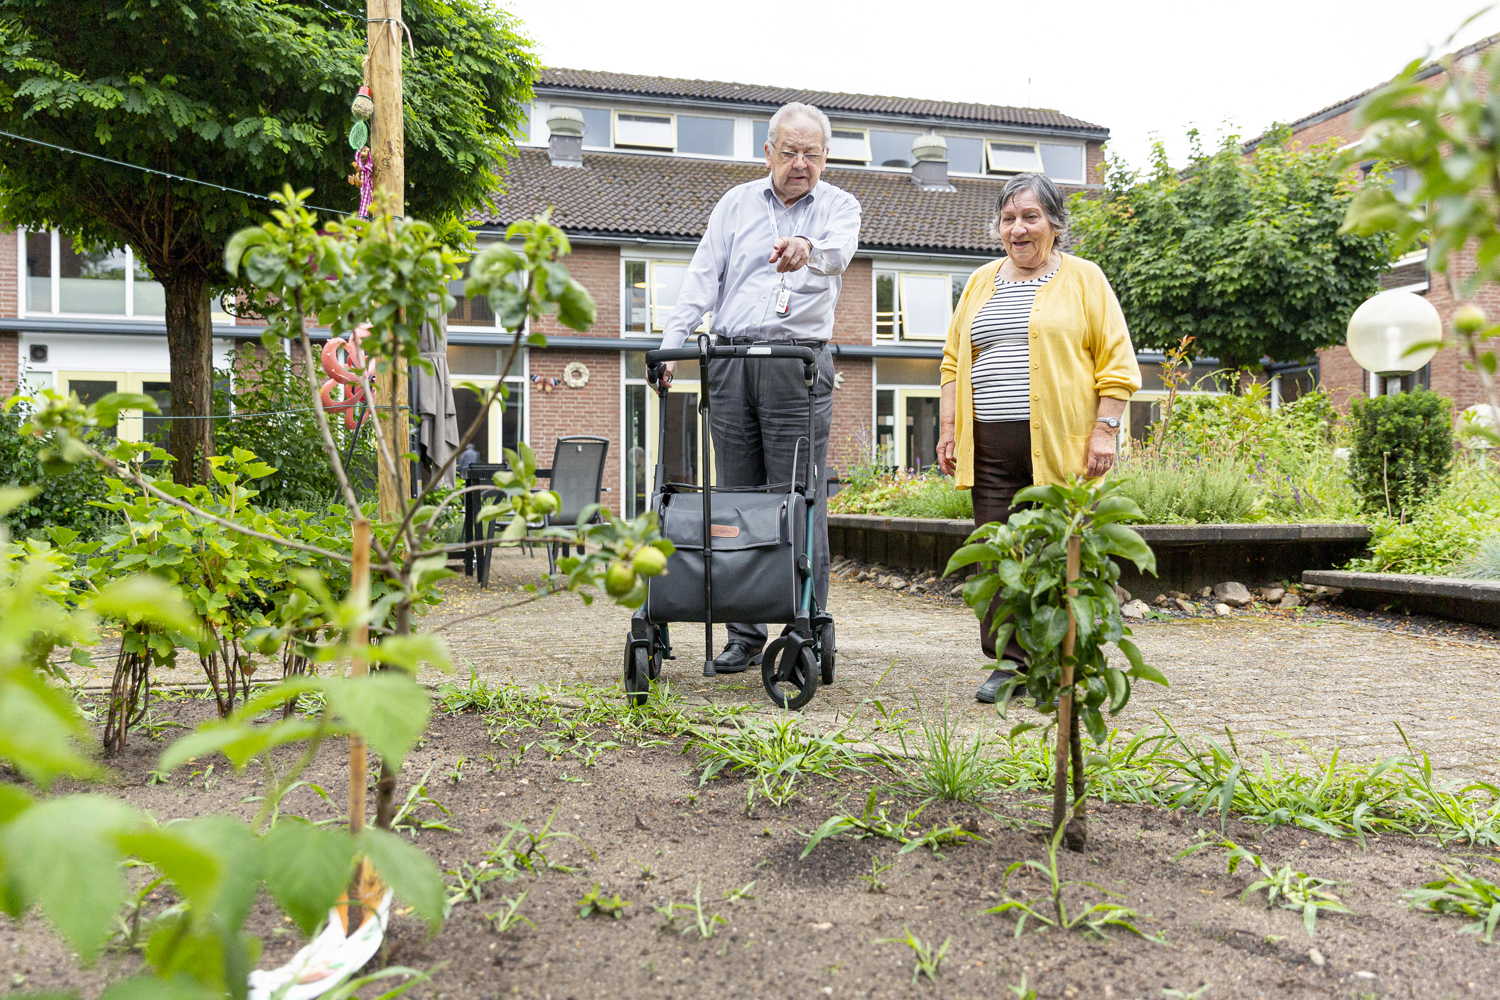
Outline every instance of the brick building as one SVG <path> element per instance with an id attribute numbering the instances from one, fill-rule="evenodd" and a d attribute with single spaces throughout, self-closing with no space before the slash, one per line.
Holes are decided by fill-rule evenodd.
<path id="1" fill-rule="evenodd" d="M 970 272 L 1000 251 L 987 229 L 1005 178 L 1023 170 L 1043 170 L 1069 192 L 1087 189 L 1097 176 L 1109 130 L 1054 111 L 554 69 L 539 80 L 530 122 L 491 213 L 472 220 L 480 245 L 502 238 L 507 224 L 550 207 L 574 246 L 566 264 L 597 300 L 598 320 L 587 334 L 546 326 L 547 348 L 524 350 L 510 378 L 512 405 L 477 442 L 486 460 L 525 439 L 546 465 L 561 434 L 597 434 L 612 441 L 604 482 L 626 514 L 643 509 L 656 447 L 658 416 L 644 381 L 644 352 L 654 346 L 712 206 L 729 187 L 766 175 L 762 148 L 771 112 L 790 100 L 815 104 L 831 116 L 834 132 L 825 180 L 857 196 L 864 210 L 859 253 L 846 273 L 836 314 L 833 350 L 837 378 L 830 462 L 835 468 L 874 445 L 888 464 L 913 467 L 933 464 L 938 420 L 938 364 L 951 310 Z M 130 249 L 79 253 L 55 232 L 0 235 L 0 394 L 18 379 L 91 398 L 114 389 L 150 392 L 170 404 L 161 288 L 137 267 Z M 483 300 L 461 300 L 449 317 L 449 362 L 455 381 L 494 383 L 509 340 Z M 694 365 L 683 365 L 669 398 L 667 462 L 675 474 L 696 479 L 700 465 L 693 416 L 699 386 Z M 222 366 L 233 343 L 258 331 L 215 313 L 215 357 Z M 946 142 L 946 159 L 918 158 L 913 145 L 931 147 L 934 133 Z M 139 416 L 120 425 L 126 437 L 151 430 Z M 473 397 L 457 392 L 461 423 Z M 568 120 L 581 125 L 582 139 L 566 134 Z"/>
<path id="2" fill-rule="evenodd" d="M 1359 103 L 1379 87 L 1373 87 L 1291 123 L 1292 141 L 1306 147 L 1332 141 L 1345 148 L 1362 140 L 1365 130 L 1354 122 Z M 1405 390 L 1419 383 L 1452 399 L 1459 410 L 1485 400 L 1477 375 L 1464 369 L 1457 351 L 1443 349 L 1422 370 L 1402 379 Z M 1424 250 L 1401 258 L 1381 279 L 1382 287 L 1409 289 L 1427 297 L 1437 309 L 1446 331 L 1459 304 L 1453 300 L 1446 275 L 1429 271 Z M 1343 345 L 1318 351 L 1317 378 L 1342 407 L 1355 394 L 1381 394 L 1384 390 L 1379 379 L 1361 369 Z M 1458 72 L 1473 72 L 1486 49 L 1500 41 L 1500 35 L 1487 37 L 1452 54 Z M 1472 252 L 1464 251 L 1449 255 L 1449 273 L 1458 285 L 1473 272 L 1476 263 Z M 1482 285 L 1474 299 L 1491 316 L 1500 315 L 1500 285 Z M 1442 64 L 1434 61 L 1419 71 L 1418 78 L 1432 86 L 1443 86 L 1448 76 Z M 1408 168 L 1398 167 L 1391 172 L 1391 183 L 1398 193 L 1414 188 L 1415 180 Z M 1256 141 L 1245 144 L 1247 152 L 1254 150 Z"/>

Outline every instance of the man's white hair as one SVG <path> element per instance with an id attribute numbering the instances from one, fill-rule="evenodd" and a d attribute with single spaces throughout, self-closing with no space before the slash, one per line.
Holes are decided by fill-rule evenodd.
<path id="1" fill-rule="evenodd" d="M 819 109 L 811 105 L 796 102 L 792 102 L 782 106 L 772 117 L 769 123 L 766 143 L 773 147 L 777 144 L 780 128 L 791 119 L 803 116 L 821 127 L 823 148 L 826 150 L 831 141 L 831 124 L 827 116 Z"/>

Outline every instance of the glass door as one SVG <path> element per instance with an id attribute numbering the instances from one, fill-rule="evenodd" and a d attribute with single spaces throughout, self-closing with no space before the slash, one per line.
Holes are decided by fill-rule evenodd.
<path id="1" fill-rule="evenodd" d="M 898 425 L 896 439 L 899 466 L 907 471 L 920 472 L 936 465 L 936 446 L 939 434 L 941 390 L 934 388 L 896 390 Z"/>

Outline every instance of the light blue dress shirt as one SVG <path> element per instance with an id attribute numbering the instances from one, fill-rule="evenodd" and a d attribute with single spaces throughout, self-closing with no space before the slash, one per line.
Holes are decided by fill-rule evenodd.
<path id="1" fill-rule="evenodd" d="M 776 197 L 769 177 L 734 187 L 716 205 L 681 286 L 678 299 L 665 324 L 661 345 L 666 350 L 681 346 L 703 322 L 704 314 L 711 311 L 713 334 L 773 341 L 832 339 L 835 306 L 842 284 L 841 275 L 857 251 L 861 218 L 859 202 L 848 192 L 822 181 L 789 208 Z M 807 266 L 784 275 L 790 294 L 790 313 L 784 317 L 776 314 L 776 301 L 783 277 L 768 260 L 776 237 L 795 235 L 806 237 L 813 246 Z"/>

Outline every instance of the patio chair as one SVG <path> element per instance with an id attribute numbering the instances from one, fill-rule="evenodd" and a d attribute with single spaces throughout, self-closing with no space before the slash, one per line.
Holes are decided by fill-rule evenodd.
<path id="1" fill-rule="evenodd" d="M 561 500 L 559 510 L 546 516 L 543 527 L 580 527 L 579 518 L 584 508 L 600 503 L 603 490 L 602 483 L 609 442 L 607 438 L 584 436 L 559 438 L 556 444 L 549 485 Z M 544 539 L 548 551 L 549 577 L 556 575 L 559 553 L 563 557 L 570 555 L 571 545 Z"/>
<path id="2" fill-rule="evenodd" d="M 602 480 L 609 442 L 606 438 L 587 436 L 572 436 L 558 439 L 551 469 L 537 469 L 537 477 L 547 477 L 552 490 L 558 493 L 561 501 L 558 511 L 544 517 L 540 524 L 530 524 L 527 528 L 578 527 L 578 519 L 585 507 L 599 503 L 603 492 Z M 557 560 L 570 554 L 572 545 L 543 538 L 548 554 L 548 577 L 554 577 L 557 572 Z M 477 552 L 477 578 L 480 587 L 487 587 L 492 547 L 484 546 Z M 490 520 L 485 533 L 486 540 L 493 540 L 500 519 Z M 481 505 L 489 494 L 480 493 L 477 499 Z"/>

